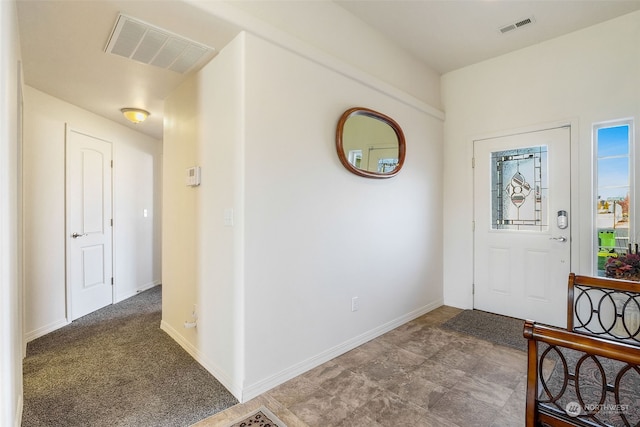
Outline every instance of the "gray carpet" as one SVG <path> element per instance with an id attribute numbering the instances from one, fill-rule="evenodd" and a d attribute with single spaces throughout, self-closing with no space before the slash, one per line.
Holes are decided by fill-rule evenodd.
<path id="1" fill-rule="evenodd" d="M 527 349 L 527 341 L 523 336 L 524 320 L 518 319 L 477 310 L 465 310 L 454 317 L 443 323 L 442 327 L 467 334 L 501 345 L 524 351 Z"/>
<path id="2" fill-rule="evenodd" d="M 22 427 L 46 426 L 83 427 L 117 426 L 138 427 L 187 426 L 236 404 L 237 400 L 209 373 L 164 332 L 159 328 L 161 319 L 161 287 L 157 286 L 120 303 L 107 307 L 75 321 L 69 325 L 29 343 L 24 364 L 24 405 Z"/>

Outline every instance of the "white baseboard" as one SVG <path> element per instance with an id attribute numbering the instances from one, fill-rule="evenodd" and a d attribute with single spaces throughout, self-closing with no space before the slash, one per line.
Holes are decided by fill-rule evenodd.
<path id="1" fill-rule="evenodd" d="M 394 329 L 443 305 L 442 299 L 440 299 L 364 333 L 310 358 L 256 383 L 249 385 L 243 390 L 241 402 L 246 402 L 275 387 L 322 364 Z"/>
<path id="2" fill-rule="evenodd" d="M 25 342 L 27 343 L 54 331 L 72 323 L 65 318 L 44 326 L 33 331 L 30 331 L 25 334 Z"/>
<path id="3" fill-rule="evenodd" d="M 25 344 L 38 338 L 54 331 L 72 323 L 65 318 L 39 328 L 33 331 L 30 331 L 25 334 Z M 142 285 L 132 292 L 123 296 L 118 296 L 114 304 L 136 295 L 141 292 L 145 291 L 154 287 L 161 284 L 159 280 L 157 280 Z"/>
<path id="4" fill-rule="evenodd" d="M 209 372 L 237 399 L 241 402 L 242 388 L 226 375 L 218 365 L 209 360 L 181 334 L 174 328 L 162 319 L 160 328 L 168 334 L 172 338 L 199 363 Z"/>
<path id="5" fill-rule="evenodd" d="M 440 299 L 404 315 L 342 343 L 319 354 L 283 370 L 267 378 L 244 388 L 236 384 L 219 369 L 216 364 L 206 360 L 196 347 L 189 343 L 185 338 L 166 322 L 161 321 L 161 328 L 217 379 L 242 403 L 246 402 L 293 378 L 310 370 L 363 344 L 386 333 L 443 305 L 443 301 Z"/>
<path id="6" fill-rule="evenodd" d="M 140 293 L 150 289 L 160 284 L 159 280 L 147 283 L 142 285 L 127 293 L 121 295 L 117 295 L 113 304 L 123 301 Z"/>
<path id="7" fill-rule="evenodd" d="M 16 416 L 14 426 L 17 427 L 21 427 L 22 423 L 22 419 L 24 403 L 22 394 L 21 393 L 18 397 L 17 405 L 16 410 Z"/>

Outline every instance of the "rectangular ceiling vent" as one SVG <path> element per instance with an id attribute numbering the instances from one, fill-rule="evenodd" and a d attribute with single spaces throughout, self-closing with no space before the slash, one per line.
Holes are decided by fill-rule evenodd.
<path id="1" fill-rule="evenodd" d="M 532 24 L 535 22 L 535 18 L 532 16 L 518 21 L 514 23 L 504 26 L 499 29 L 500 34 L 505 34 L 517 29 L 521 28 L 527 25 Z"/>
<path id="2" fill-rule="evenodd" d="M 119 13 L 116 23 L 105 48 L 105 52 L 128 58 L 136 61 L 181 73 L 185 73 L 213 57 L 214 49 L 187 39 L 183 37 Z"/>

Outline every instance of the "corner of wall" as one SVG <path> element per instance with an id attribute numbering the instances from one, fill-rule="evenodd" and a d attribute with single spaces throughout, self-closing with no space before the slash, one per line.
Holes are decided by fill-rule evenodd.
<path id="1" fill-rule="evenodd" d="M 171 126 L 165 125 L 164 154 L 165 161 L 163 171 L 163 327 L 192 354 L 237 397 L 241 399 L 244 376 L 242 283 L 244 271 L 242 266 L 244 226 L 243 166 L 244 104 L 244 45 L 245 33 L 241 33 L 195 76 L 171 94 L 165 101 L 165 114 Z M 201 167 L 201 185 L 192 188 L 184 185 L 184 169 L 196 165 Z M 180 327 L 194 303 L 199 307 L 197 330 L 184 330 Z"/>
<path id="2" fill-rule="evenodd" d="M 21 193 L 21 108 L 22 102 L 21 95 L 22 83 L 20 71 L 20 42 L 19 38 L 16 1 L 5 1 L 0 3 L 0 81 L 3 87 L 3 98 L 0 104 L 0 190 L 0 278 L 0 363 L 0 425 L 17 426 L 21 421 L 23 402 L 22 358 L 23 350 L 23 296 L 21 254 Z"/>
<path id="3" fill-rule="evenodd" d="M 208 371 L 237 399 L 241 402 L 243 402 L 242 398 L 243 394 L 242 385 L 237 383 L 235 379 L 227 375 L 226 371 L 219 366 L 215 361 L 209 358 L 193 344 L 190 342 L 181 334 L 164 320 L 161 323 L 160 328 L 164 331 L 190 355 Z"/>

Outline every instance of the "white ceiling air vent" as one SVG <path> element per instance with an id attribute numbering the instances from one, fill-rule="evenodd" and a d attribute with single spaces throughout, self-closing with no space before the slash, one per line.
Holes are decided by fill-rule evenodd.
<path id="1" fill-rule="evenodd" d="M 181 73 L 186 72 L 210 59 L 214 53 L 214 49 L 187 39 L 165 30 L 127 16 L 120 13 L 106 47 L 105 52 L 129 58 L 136 61 Z"/>
<path id="2" fill-rule="evenodd" d="M 529 17 L 499 28 L 499 33 L 504 34 L 523 27 L 527 25 L 535 23 L 535 19 L 533 16 Z"/>

